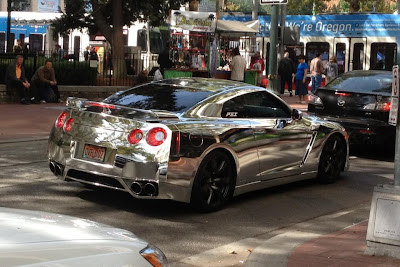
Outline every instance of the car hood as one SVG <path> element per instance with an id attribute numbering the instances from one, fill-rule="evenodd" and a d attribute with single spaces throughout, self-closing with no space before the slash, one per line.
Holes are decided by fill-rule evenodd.
<path id="1" fill-rule="evenodd" d="M 139 239 L 129 231 L 78 218 L 43 212 L 0 208 L 0 260 L 2 266 L 18 266 L 22 265 L 37 266 L 131 266 L 149 266 L 148 262 L 138 253 L 146 247 L 148 243 Z"/>
<path id="2" fill-rule="evenodd" d="M 135 240 L 147 244 L 128 231 L 87 220 L 74 217 L 51 213 L 44 212 L 23 210 L 6 208 L 0 208 L 0 245 L 7 244 L 18 244 L 42 242 L 62 241 L 85 240 L 111 240 L 130 241 Z"/>

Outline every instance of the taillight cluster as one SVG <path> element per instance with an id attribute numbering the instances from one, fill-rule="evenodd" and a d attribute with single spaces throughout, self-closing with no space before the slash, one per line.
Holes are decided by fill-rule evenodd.
<path id="1" fill-rule="evenodd" d="M 148 131 L 146 135 L 146 141 L 149 145 L 154 146 L 158 146 L 162 144 L 165 140 L 167 136 L 167 134 L 166 130 L 160 127 L 155 127 Z M 137 144 L 144 136 L 143 132 L 139 129 L 135 129 L 130 132 L 127 139 L 130 144 Z"/>
<path id="2" fill-rule="evenodd" d="M 68 132 L 71 131 L 74 120 L 73 118 L 68 118 L 70 119 L 66 120 L 67 116 L 67 111 L 66 113 L 65 111 L 61 113 L 56 120 L 55 125 L 55 127 L 59 129 L 62 128 L 63 128 L 64 132 Z"/>

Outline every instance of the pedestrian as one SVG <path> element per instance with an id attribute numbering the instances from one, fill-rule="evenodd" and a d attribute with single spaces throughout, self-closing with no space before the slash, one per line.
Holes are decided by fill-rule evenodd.
<path id="1" fill-rule="evenodd" d="M 284 57 L 280 60 L 278 69 L 278 73 L 281 81 L 280 94 L 283 95 L 285 91 L 285 85 L 287 84 L 289 94 L 292 96 L 292 82 L 296 72 L 295 65 L 293 61 L 289 56 L 289 52 L 284 52 Z"/>
<path id="2" fill-rule="evenodd" d="M 18 54 L 22 54 L 23 52 L 23 48 L 21 44 L 21 40 L 17 40 L 17 44 L 13 46 L 13 53 Z"/>
<path id="3" fill-rule="evenodd" d="M 295 94 L 299 96 L 299 101 L 296 103 L 306 104 L 305 97 L 308 93 L 307 85 L 306 80 L 307 80 L 308 66 L 305 62 L 305 57 L 301 54 L 298 58 L 299 63 L 297 67 L 296 73 L 292 81 L 295 80 L 296 89 Z"/>
<path id="4" fill-rule="evenodd" d="M 261 56 L 259 51 L 257 51 L 252 58 L 250 63 L 251 69 L 257 70 L 257 86 L 262 86 L 263 72 L 265 68 L 265 64 L 263 59 Z"/>
<path id="5" fill-rule="evenodd" d="M 173 64 L 172 60 L 170 59 L 169 52 L 169 42 L 167 42 L 166 46 L 162 52 L 163 53 L 160 53 L 158 58 L 157 61 L 159 65 L 161 74 L 164 76 L 165 73 L 163 72 L 167 69 L 168 69 L 172 68 Z"/>
<path id="6" fill-rule="evenodd" d="M 87 61 L 89 60 L 90 48 L 90 46 L 87 46 L 84 52 L 84 60 Z"/>
<path id="7" fill-rule="evenodd" d="M 320 53 L 317 53 L 315 58 L 312 60 L 310 64 L 311 80 L 312 85 L 311 86 L 311 91 L 313 94 L 316 90 L 318 88 L 321 86 L 322 78 L 322 74 L 324 71 L 324 69 L 322 61 L 320 58 Z"/>
<path id="8" fill-rule="evenodd" d="M 328 83 L 337 77 L 338 77 L 338 66 L 337 61 L 335 56 L 332 56 L 328 63 L 326 64 L 325 69 L 325 80 L 326 84 Z"/>
<path id="9" fill-rule="evenodd" d="M 33 103 L 37 104 L 39 103 L 36 92 L 30 88 L 30 84 L 27 79 L 25 75 L 25 70 L 23 64 L 24 59 L 22 55 L 17 55 L 14 63 L 10 64 L 7 69 L 5 77 L 6 89 L 9 95 L 12 95 L 15 90 L 17 92 L 21 104 L 30 104 L 32 99 Z M 34 97 L 31 99 L 32 95 Z"/>
<path id="10" fill-rule="evenodd" d="M 231 64 L 231 80 L 244 82 L 244 73 L 246 69 L 246 60 L 240 55 L 239 48 L 237 47 L 233 49 L 233 56 L 230 66 Z"/>
<path id="11" fill-rule="evenodd" d="M 53 68 L 51 60 L 46 60 L 44 65 L 38 68 L 32 78 L 32 82 L 38 92 L 40 99 L 40 103 L 53 102 L 63 102 L 60 98 L 60 94 L 57 86 L 57 82 L 55 76 L 55 72 Z"/>

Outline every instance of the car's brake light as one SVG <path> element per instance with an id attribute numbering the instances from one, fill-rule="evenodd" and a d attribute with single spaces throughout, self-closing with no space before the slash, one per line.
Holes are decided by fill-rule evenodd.
<path id="1" fill-rule="evenodd" d="M 335 92 L 335 95 L 342 96 L 349 96 L 352 94 L 348 93 Z"/>
<path id="2" fill-rule="evenodd" d="M 146 138 L 147 143 L 152 146 L 158 146 L 162 144 L 166 138 L 167 137 L 167 133 L 166 132 L 163 128 L 159 127 L 155 127 L 148 132 Z"/>
<path id="3" fill-rule="evenodd" d="M 391 106 L 391 102 L 390 101 L 386 101 L 384 102 L 370 103 L 364 106 L 363 109 L 368 110 L 388 111 L 390 111 Z"/>
<path id="4" fill-rule="evenodd" d="M 73 118 L 69 118 L 65 124 L 64 124 L 63 128 L 64 132 L 70 132 L 72 128 L 72 123 L 73 125 L 74 120 Z"/>
<path id="5" fill-rule="evenodd" d="M 88 102 L 88 105 L 98 107 L 111 109 L 115 109 L 116 108 L 115 105 L 106 104 L 104 103 L 92 102 Z"/>
<path id="6" fill-rule="evenodd" d="M 136 129 L 134 130 L 133 130 L 129 133 L 128 138 L 127 137 L 129 143 L 132 144 L 137 144 L 143 137 L 143 133 L 140 129 Z"/>
<path id="7" fill-rule="evenodd" d="M 55 124 L 56 128 L 60 129 L 61 128 L 63 127 L 65 120 L 67 116 L 67 111 L 66 113 L 65 111 L 61 113 L 56 120 Z"/>

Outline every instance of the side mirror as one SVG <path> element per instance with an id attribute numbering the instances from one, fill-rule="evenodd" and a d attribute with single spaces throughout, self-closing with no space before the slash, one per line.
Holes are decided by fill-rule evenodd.
<path id="1" fill-rule="evenodd" d="M 302 118 L 302 112 L 296 109 L 293 109 L 292 112 L 292 119 L 295 120 L 301 120 Z"/>

